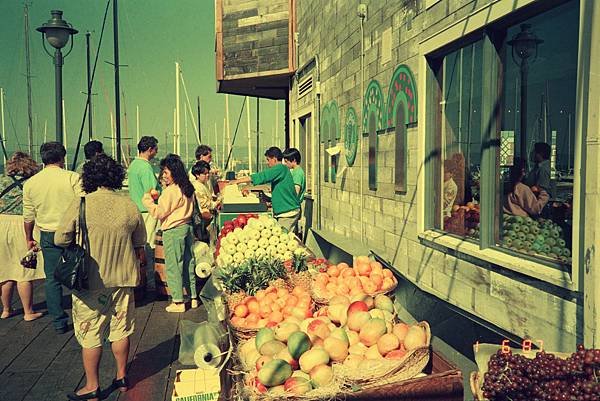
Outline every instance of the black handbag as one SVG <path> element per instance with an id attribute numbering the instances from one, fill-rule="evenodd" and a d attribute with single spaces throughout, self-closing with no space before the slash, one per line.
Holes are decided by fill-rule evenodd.
<path id="1" fill-rule="evenodd" d="M 86 248 L 89 252 L 89 241 L 85 217 L 85 197 L 81 197 L 78 225 L 78 230 L 76 238 L 69 246 L 63 249 L 61 257 L 58 264 L 55 269 L 54 274 L 54 278 L 60 283 L 70 289 L 78 291 L 84 290 L 88 288 L 87 282 L 88 278 L 85 259 L 86 257 Z"/>
<path id="2" fill-rule="evenodd" d="M 212 219 L 208 220 L 204 219 L 196 198 L 193 194 L 194 204 L 192 216 L 192 228 L 193 234 L 196 240 L 210 244 L 210 235 L 208 231 L 208 228 L 211 223 Z"/>

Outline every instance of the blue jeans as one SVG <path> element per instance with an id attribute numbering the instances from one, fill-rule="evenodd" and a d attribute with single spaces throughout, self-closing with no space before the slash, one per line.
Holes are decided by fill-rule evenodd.
<path id="1" fill-rule="evenodd" d="M 193 240 L 192 227 L 188 223 L 174 228 L 163 230 L 162 237 L 165 256 L 167 283 L 169 289 L 170 289 L 173 302 L 183 302 L 183 288 L 185 285 L 189 289 L 188 293 L 193 300 L 197 297 L 195 270 L 195 260 L 192 248 L 194 239 Z"/>
<path id="2" fill-rule="evenodd" d="M 65 329 L 68 323 L 68 315 L 66 314 L 62 303 L 63 289 L 61 284 L 55 280 L 54 275 L 55 269 L 59 262 L 63 248 L 57 247 L 54 243 L 54 232 L 47 232 L 41 231 L 40 238 L 40 245 L 44 260 L 44 269 L 46 277 L 45 282 L 45 293 L 48 312 L 53 318 L 53 322 L 54 328 L 58 330 Z"/>

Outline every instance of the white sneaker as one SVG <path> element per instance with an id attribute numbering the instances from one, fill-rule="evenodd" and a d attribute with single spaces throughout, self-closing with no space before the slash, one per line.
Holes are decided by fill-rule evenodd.
<path id="1" fill-rule="evenodd" d="M 194 309 L 198 308 L 199 306 L 199 301 L 196 299 L 192 299 L 191 302 L 191 308 Z"/>
<path id="2" fill-rule="evenodd" d="M 165 310 L 168 312 L 178 313 L 182 313 L 186 311 L 185 304 L 183 303 L 172 303 L 166 307 Z"/>

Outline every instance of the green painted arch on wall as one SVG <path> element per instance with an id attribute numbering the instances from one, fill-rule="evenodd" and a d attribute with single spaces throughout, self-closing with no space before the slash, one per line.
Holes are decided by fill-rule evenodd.
<path id="1" fill-rule="evenodd" d="M 321 143 L 323 143 L 329 140 L 329 128 L 326 133 L 325 131 L 324 133 L 325 128 L 324 128 L 326 123 L 328 123 L 329 117 L 329 104 L 325 104 L 322 109 L 319 117 L 320 119 L 320 123 L 319 138 Z"/>
<path id="2" fill-rule="evenodd" d="M 362 126 L 362 133 L 368 133 L 368 118 L 371 113 L 375 113 L 376 119 L 376 129 L 378 132 L 386 128 L 385 124 L 386 120 L 386 111 L 385 102 L 380 84 L 377 80 L 371 80 L 365 91 L 363 103 Z"/>
<path id="3" fill-rule="evenodd" d="M 329 102 L 328 114 L 329 113 L 330 130 L 329 135 L 329 140 L 339 140 L 341 137 L 340 120 L 339 115 L 339 111 L 337 103 L 335 100 Z"/>
<path id="4" fill-rule="evenodd" d="M 350 106 L 347 111 L 345 116 L 344 131 L 344 145 L 345 155 L 348 166 L 353 166 L 356 158 L 358 143 L 358 117 L 354 108 Z"/>
<path id="5" fill-rule="evenodd" d="M 387 103 L 387 108 L 386 112 L 387 118 L 387 128 L 395 128 L 396 120 L 396 114 L 399 104 L 402 104 L 405 110 L 405 124 L 417 123 L 418 113 L 418 97 L 415 78 L 409 67 L 405 64 L 401 64 L 395 70 L 389 85 Z"/>

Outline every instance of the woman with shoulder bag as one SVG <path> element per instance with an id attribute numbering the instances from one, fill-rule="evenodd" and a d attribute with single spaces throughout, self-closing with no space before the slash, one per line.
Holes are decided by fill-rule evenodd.
<path id="1" fill-rule="evenodd" d="M 151 191 L 143 195 L 142 202 L 150 214 L 160 221 L 165 255 L 167 282 L 172 298 L 172 303 L 165 308 L 167 312 L 183 313 L 186 309 L 182 292 L 185 285 L 191 300 L 191 308 L 197 308 L 199 304 L 197 297 L 195 268 L 195 259 L 192 251 L 193 245 L 192 215 L 194 210 L 194 187 L 190 181 L 184 165 L 179 156 L 169 153 L 160 163 L 163 191 L 158 198 L 158 203 L 154 202 Z"/>
<path id="2" fill-rule="evenodd" d="M 146 230 L 141 214 L 131 199 L 118 193 L 125 177 L 125 169 L 109 156 L 102 154 L 94 157 L 83 166 L 82 187 L 86 193 L 85 200 L 84 219 L 89 247 L 86 251 L 85 264 L 87 280 L 87 289 L 73 292 L 72 299 L 75 336 L 82 347 L 83 364 L 86 376 L 86 385 L 75 393 L 68 394 L 69 400 L 99 400 L 100 396 L 98 371 L 102 352 L 102 344 L 106 336 L 111 343 L 112 351 L 116 361 L 117 371 L 110 390 L 127 391 L 126 367 L 129 351 L 129 336 L 134 332 L 134 289 L 140 280 L 141 269 L 146 263 L 144 248 L 146 241 Z M 58 246 L 67 247 L 77 240 L 79 214 L 82 201 L 76 198 L 66 212 L 54 239 Z"/>

